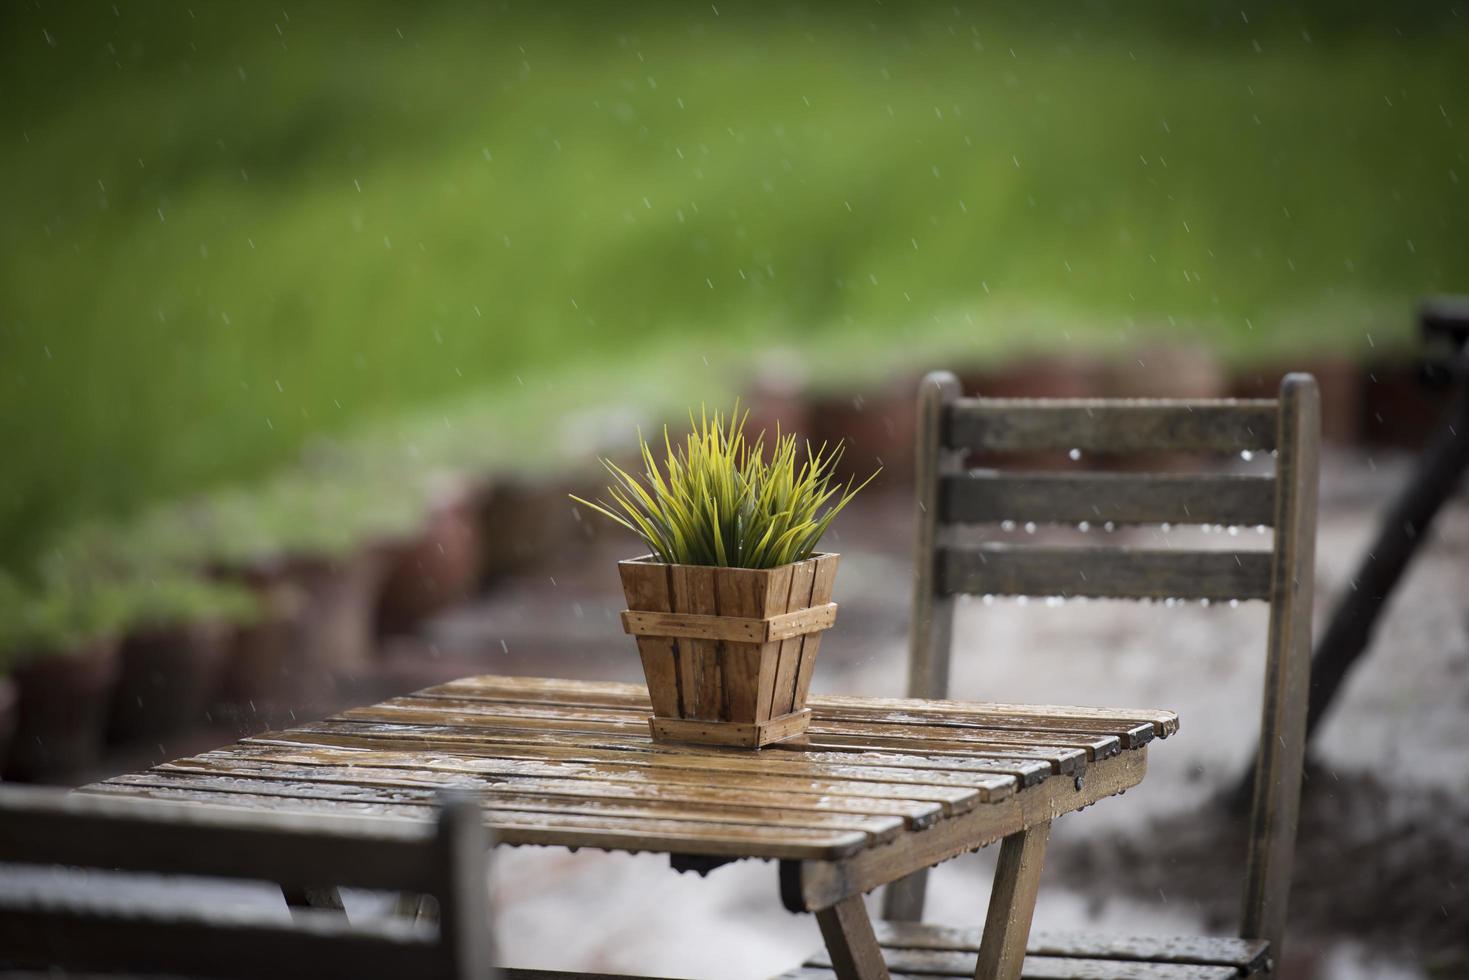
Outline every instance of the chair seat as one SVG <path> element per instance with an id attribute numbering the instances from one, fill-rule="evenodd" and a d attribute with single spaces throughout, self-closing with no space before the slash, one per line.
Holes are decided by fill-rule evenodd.
<path id="1" fill-rule="evenodd" d="M 1022 975 L 1025 980 L 1228 980 L 1261 972 L 1267 963 L 1268 944 L 1261 940 L 1195 937 L 1127 937 L 1069 932 L 1033 934 L 1029 941 Z M 893 975 L 970 978 L 974 975 L 982 930 L 913 923 L 881 922 L 873 924 L 887 964 Z M 778 980 L 831 980 L 834 976 L 826 950 L 821 950 L 797 969 L 782 975 Z"/>
<path id="2" fill-rule="evenodd" d="M 620 974 L 587 973 L 526 968 L 498 968 L 496 972 L 499 980 L 660 980 L 660 978 Z"/>

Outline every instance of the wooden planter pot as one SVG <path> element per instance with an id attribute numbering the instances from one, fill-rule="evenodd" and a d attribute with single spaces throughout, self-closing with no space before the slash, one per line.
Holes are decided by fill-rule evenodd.
<path id="1" fill-rule="evenodd" d="M 95 639 L 75 650 L 35 657 L 17 670 L 13 678 L 19 689 L 18 724 L 2 776 L 16 780 L 59 779 L 76 774 L 96 764 L 101 756 L 112 691 L 118 671 L 118 642 L 112 638 Z"/>
<path id="2" fill-rule="evenodd" d="M 300 557 L 287 563 L 285 577 L 306 595 L 307 607 L 300 621 L 302 647 L 333 679 L 351 681 L 368 674 L 374 665 L 376 650 L 374 630 L 376 604 L 388 566 L 385 549 L 369 545 L 339 559 Z"/>
<path id="3" fill-rule="evenodd" d="M 301 619 L 307 614 L 308 597 L 278 571 L 274 576 L 260 571 L 246 578 L 262 606 L 259 620 L 237 630 L 230 643 L 217 702 L 210 710 L 230 719 L 255 718 L 259 711 L 318 703 L 330 695 L 330 682 L 324 671 L 313 664 L 311 654 L 303 648 Z"/>
<path id="4" fill-rule="evenodd" d="M 625 631 L 636 636 L 653 710 L 650 725 L 654 739 L 756 748 L 805 732 L 811 713 L 805 706 L 822 632 L 833 624 L 837 607 L 830 600 L 839 555 L 825 554 L 769 570 L 661 564 L 648 557 L 618 563 L 629 609 L 622 614 Z"/>
<path id="5" fill-rule="evenodd" d="M 232 631 L 226 623 L 206 621 L 163 625 L 138 631 L 123 639 L 119 653 L 120 671 L 114 693 L 108 732 L 110 740 L 121 742 L 147 737 L 154 738 L 202 724 L 206 705 L 219 686 L 227 660 Z"/>
<path id="6" fill-rule="evenodd" d="M 18 705 L 19 695 L 17 685 L 8 677 L 0 675 L 0 771 L 4 770 L 8 751 L 18 723 Z"/>
<path id="7" fill-rule="evenodd" d="M 378 633 L 388 635 L 412 633 L 433 614 L 469 599 L 480 585 L 484 546 L 480 522 L 482 507 L 481 493 L 467 484 L 446 489 L 431 506 L 422 530 L 388 550 L 388 567 L 376 610 Z"/>

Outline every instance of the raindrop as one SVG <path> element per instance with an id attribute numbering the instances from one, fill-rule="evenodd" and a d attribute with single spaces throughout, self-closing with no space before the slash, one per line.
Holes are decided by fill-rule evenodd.
<path id="1" fill-rule="evenodd" d="M 1238 536 L 1240 528 L 1232 525 L 1227 528 L 1227 533 L 1231 536 Z"/>
<path id="2" fill-rule="evenodd" d="M 1247 462 L 1252 460 L 1255 454 L 1250 450 L 1242 450 L 1240 453 L 1240 458 Z"/>
<path id="3" fill-rule="evenodd" d="M 1170 533 L 1172 525 L 1168 522 L 1163 522 L 1161 525 L 1161 531 L 1164 533 Z"/>
<path id="4" fill-rule="evenodd" d="M 993 605 L 995 602 L 995 596 L 992 594 L 984 594 L 982 598 L 983 605 Z"/>
<path id="5" fill-rule="evenodd" d="M 1058 596 L 1051 596 L 1046 598 L 1046 603 L 1047 607 L 1055 608 L 1061 606 L 1065 601 L 1064 597 Z"/>
<path id="6" fill-rule="evenodd" d="M 1200 606 L 1206 608 L 1211 605 L 1211 600 L 1207 597 L 1200 599 Z"/>
<path id="7" fill-rule="evenodd" d="M 1034 534 L 1036 530 L 1036 524 L 1033 522 L 1027 522 L 1024 526 L 1025 533 L 1030 534 Z"/>
<path id="8" fill-rule="evenodd" d="M 1074 461 L 1080 460 L 1082 456 L 1082 451 L 1078 448 L 1072 448 L 1069 452 L 1069 458 Z"/>
<path id="9" fill-rule="evenodd" d="M 1011 532 L 1015 530 L 1016 525 L 1015 521 L 1007 519 L 1002 521 L 1000 525 L 1002 531 Z"/>
<path id="10" fill-rule="evenodd" d="M 1111 521 L 1106 521 L 1103 526 L 1105 532 L 1110 533 L 1115 530 L 1115 524 Z"/>
<path id="11" fill-rule="evenodd" d="M 1023 606 L 1028 605 L 1029 599 L 1030 597 L 1023 595 L 1017 597 L 1017 604 Z"/>
<path id="12" fill-rule="evenodd" d="M 1229 601 L 1230 608 L 1239 608 L 1239 600 L 1236 598 L 1231 598 Z"/>
<path id="13" fill-rule="evenodd" d="M 1091 526 L 1088 521 L 1081 521 L 1078 525 L 1078 530 L 1082 533 L 1089 533 Z"/>

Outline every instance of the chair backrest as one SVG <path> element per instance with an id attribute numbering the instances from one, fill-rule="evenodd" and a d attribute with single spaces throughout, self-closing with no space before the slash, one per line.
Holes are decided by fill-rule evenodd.
<path id="1" fill-rule="evenodd" d="M 300 889 L 330 885 L 431 894 L 440 904 L 439 926 L 398 920 L 349 925 L 343 914 L 311 909 L 294 911 L 290 918 L 238 909 L 185 908 L 162 911 L 126 908 L 63 887 L 13 890 L 29 894 L 0 893 L 0 970 L 37 968 L 87 974 L 163 975 L 220 978 L 428 977 L 461 980 L 490 977 L 493 965 L 486 876 L 488 839 L 477 803 L 464 796 L 445 796 L 435 822 L 252 813 L 231 809 L 65 793 L 38 787 L 0 787 L 0 863 L 260 880 Z"/>
<path id="2" fill-rule="evenodd" d="M 1278 399 L 1182 401 L 1158 400 L 1046 400 L 965 398 L 954 375 L 942 371 L 925 377 L 920 389 L 917 443 L 917 535 L 908 696 L 932 699 L 947 696 L 954 596 L 961 594 L 1268 601 L 1271 605 L 1261 737 L 1250 828 L 1242 934 L 1278 943 L 1283 930 L 1298 811 L 1309 675 L 1320 420 L 1318 387 L 1310 375 L 1292 374 L 1283 379 Z M 1189 524 L 1268 525 L 1275 529 L 1270 550 L 1159 550 L 1118 546 L 1064 547 L 998 544 L 949 545 L 941 532 L 948 526 L 1005 522 L 1047 524 Z M 1104 454 L 1171 452 L 1274 455 L 1274 475 L 964 471 L 964 458 L 972 452 L 1023 453 L 1054 450 Z M 889 897 L 889 917 L 920 918 L 922 883 Z"/>

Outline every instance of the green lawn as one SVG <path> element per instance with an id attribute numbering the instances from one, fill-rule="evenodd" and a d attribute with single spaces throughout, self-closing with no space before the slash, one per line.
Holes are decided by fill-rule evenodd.
<path id="1" fill-rule="evenodd" d="M 1463 11 L 1259 13 L 1232 7 L 981 7 L 807 6 L 802 14 L 754 4 L 384 7 L 129 3 L 0 13 L 0 564 L 20 565 L 71 522 L 258 476 L 295 458 L 309 438 L 442 416 L 446 430 L 488 417 L 435 407 L 488 398 L 517 439 L 483 433 L 507 457 L 544 458 L 568 400 L 584 410 L 592 391 L 630 407 L 731 392 L 741 365 L 763 352 L 803 359 L 817 384 L 867 376 L 928 357 L 986 356 L 1019 347 L 1110 346 L 1157 335 L 1211 343 L 1234 359 L 1407 343 L 1414 297 L 1469 286 L 1469 48 Z"/>

